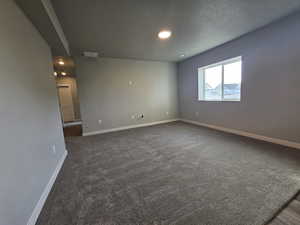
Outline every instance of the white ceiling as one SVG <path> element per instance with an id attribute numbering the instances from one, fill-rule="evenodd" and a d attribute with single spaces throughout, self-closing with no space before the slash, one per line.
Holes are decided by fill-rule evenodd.
<path id="1" fill-rule="evenodd" d="M 100 55 L 108 57 L 127 58 L 164 61 L 179 61 L 183 59 L 179 56 L 185 53 L 185 58 L 200 53 L 234 39 L 240 36 L 270 23 L 299 10 L 300 6 L 300 0 L 52 0 L 53 4 L 74 54 L 80 54 L 84 51 L 98 51 Z M 157 33 L 162 29 L 172 29 L 173 35 L 169 41 L 158 40 Z"/>

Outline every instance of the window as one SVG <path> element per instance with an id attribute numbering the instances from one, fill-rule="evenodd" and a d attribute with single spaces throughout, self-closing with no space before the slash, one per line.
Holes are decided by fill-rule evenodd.
<path id="1" fill-rule="evenodd" d="M 203 101 L 240 101 L 241 97 L 241 89 L 242 67 L 242 57 L 238 57 L 233 59 L 228 60 L 215 64 L 204 67 L 198 69 L 198 100 Z"/>

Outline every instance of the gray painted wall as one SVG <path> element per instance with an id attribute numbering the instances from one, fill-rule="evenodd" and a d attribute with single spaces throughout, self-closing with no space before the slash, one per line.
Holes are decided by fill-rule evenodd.
<path id="1" fill-rule="evenodd" d="M 0 225 L 26 225 L 29 218 L 65 149 L 60 116 L 58 106 L 58 102 L 51 60 L 50 49 L 40 35 L 15 4 L 13 0 L 2 0 L 0 6 L 0 119 L 0 141 L 1 145 L 0 154 Z M 52 150 L 52 144 L 56 144 L 56 155 Z"/>
<path id="2" fill-rule="evenodd" d="M 226 44 L 182 62 L 178 64 L 179 88 L 179 96 L 180 114 L 182 118 L 198 121 L 204 123 L 245 131 L 261 135 L 293 141 L 300 142 L 300 38 L 300 15 L 299 13 L 278 22 Z M 242 102 L 201 102 L 197 101 L 197 68 L 241 55 L 243 58 L 242 97 Z M 199 116 L 196 116 L 195 112 L 199 112 Z"/>
<path id="3" fill-rule="evenodd" d="M 81 109 L 81 114 L 84 126 L 84 132 L 90 132 L 152 122 L 177 118 L 178 101 L 176 64 L 159 62 L 129 60 L 125 59 L 117 59 L 105 58 L 95 59 L 76 58 L 76 62 L 78 81 L 78 86 Z M 140 120 L 132 119 L 132 116 L 137 114 L 145 114 L 145 118 Z M 103 120 L 100 126 L 97 120 Z"/>

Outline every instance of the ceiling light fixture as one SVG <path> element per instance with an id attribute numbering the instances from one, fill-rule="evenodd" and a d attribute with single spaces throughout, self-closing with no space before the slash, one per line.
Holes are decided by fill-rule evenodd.
<path id="1" fill-rule="evenodd" d="M 64 65 L 65 64 L 63 60 L 61 60 L 58 62 L 60 65 Z"/>
<path id="2" fill-rule="evenodd" d="M 181 54 L 180 56 L 181 58 L 185 57 L 185 54 Z"/>
<path id="3" fill-rule="evenodd" d="M 61 75 L 66 76 L 68 74 L 66 72 L 62 72 Z"/>
<path id="4" fill-rule="evenodd" d="M 170 30 L 163 30 L 158 33 L 158 37 L 163 40 L 168 39 L 171 37 L 172 33 Z"/>
<path id="5" fill-rule="evenodd" d="M 57 72 L 54 72 L 54 76 L 57 76 L 58 75 Z"/>

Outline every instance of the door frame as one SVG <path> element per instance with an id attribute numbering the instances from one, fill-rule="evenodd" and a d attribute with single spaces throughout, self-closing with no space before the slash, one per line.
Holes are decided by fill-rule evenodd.
<path id="1" fill-rule="evenodd" d="M 67 83 L 60 83 L 62 84 L 57 84 L 57 89 L 58 99 L 60 112 L 61 116 L 61 119 L 63 123 L 64 124 L 69 122 L 64 121 L 63 112 L 62 110 L 60 97 L 59 88 L 69 88 L 69 89 L 71 92 L 72 105 L 73 111 L 73 121 L 77 120 L 76 119 L 75 112 L 74 101 L 72 91 L 72 85 Z"/>

